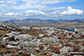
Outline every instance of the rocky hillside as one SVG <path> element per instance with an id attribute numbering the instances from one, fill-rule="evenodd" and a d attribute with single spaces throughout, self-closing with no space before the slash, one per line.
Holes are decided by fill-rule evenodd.
<path id="1" fill-rule="evenodd" d="M 74 55 L 78 54 L 83 56 L 84 55 L 83 51 L 84 53 L 84 30 L 82 29 L 76 29 L 74 30 L 76 31 L 72 32 L 66 30 L 58 29 L 54 27 L 28 27 L 22 26 L 24 27 L 19 27 L 13 24 L 9 23 L 0 23 L 0 56 L 67 56 Z"/>

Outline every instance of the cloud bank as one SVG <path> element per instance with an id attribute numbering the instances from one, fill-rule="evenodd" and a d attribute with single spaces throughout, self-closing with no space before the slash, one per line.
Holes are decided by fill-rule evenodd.
<path id="1" fill-rule="evenodd" d="M 56 11 L 51 13 L 51 14 L 60 16 L 67 15 L 78 15 L 83 14 L 83 10 L 78 9 L 74 9 L 70 6 L 68 6 L 66 10 L 62 11 Z"/>
<path id="2" fill-rule="evenodd" d="M 83 14 L 83 10 L 77 9 L 73 9 L 72 7 L 68 6 L 67 10 L 62 12 L 61 13 L 61 14 L 66 15 L 78 14 Z"/>
<path id="3" fill-rule="evenodd" d="M 62 17 L 62 18 L 66 15 L 70 16 L 73 15 L 78 15 L 76 16 L 81 15 L 83 14 L 83 10 L 82 10 L 79 8 L 77 9 L 73 7 L 72 9 L 72 6 L 67 6 L 69 5 L 65 6 L 59 4 L 63 4 L 68 3 L 77 2 L 77 0 L 0 0 L 0 18 L 3 18 L 1 17 L 6 18 L 18 18 L 19 19 L 27 17 L 31 17 L 35 18 L 33 17 L 38 18 L 58 18 Z"/>

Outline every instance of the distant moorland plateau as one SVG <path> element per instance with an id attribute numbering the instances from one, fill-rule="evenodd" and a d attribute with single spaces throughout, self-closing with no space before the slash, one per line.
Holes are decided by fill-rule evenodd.
<path id="1" fill-rule="evenodd" d="M 19 26 L 28 26 L 35 27 L 33 26 L 38 27 L 44 27 L 42 26 L 49 27 L 47 26 L 51 27 L 54 27 L 64 29 L 69 29 L 80 28 L 84 28 L 84 19 L 80 19 L 68 20 L 48 20 L 34 19 L 35 18 L 31 19 L 17 20 L 15 19 L 7 21 L 5 22 L 13 23 Z"/>

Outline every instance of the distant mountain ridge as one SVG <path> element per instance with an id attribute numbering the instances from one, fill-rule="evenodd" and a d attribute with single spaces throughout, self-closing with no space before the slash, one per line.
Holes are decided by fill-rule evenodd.
<path id="1" fill-rule="evenodd" d="M 32 18 L 30 19 L 25 19 L 21 20 L 13 19 L 8 21 L 8 22 L 15 23 L 51 23 L 64 22 L 79 22 L 84 23 L 84 19 L 80 19 L 68 20 L 43 20 L 35 18 L 36 19 Z"/>
<path id="2" fill-rule="evenodd" d="M 57 20 L 45 20 L 34 18 L 29 18 L 31 19 L 27 18 L 29 19 L 18 20 L 14 19 L 6 21 L 4 22 L 6 23 L 10 23 L 14 24 L 18 26 L 22 26 L 33 27 L 54 27 L 62 29 L 69 29 L 82 28 L 84 29 L 84 19 L 80 19 L 68 20 L 61 20 L 63 19 Z"/>

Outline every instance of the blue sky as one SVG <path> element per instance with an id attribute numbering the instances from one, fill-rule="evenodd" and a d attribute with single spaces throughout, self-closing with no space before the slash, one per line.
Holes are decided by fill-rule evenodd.
<path id="1" fill-rule="evenodd" d="M 22 20 L 20 19 L 32 18 L 36 18 L 45 19 L 43 20 L 48 19 L 55 19 L 53 20 L 60 19 L 65 19 L 69 20 L 74 19 L 83 19 L 84 17 L 84 0 L 0 0 L 0 20 L 4 20 L 17 19 Z"/>

